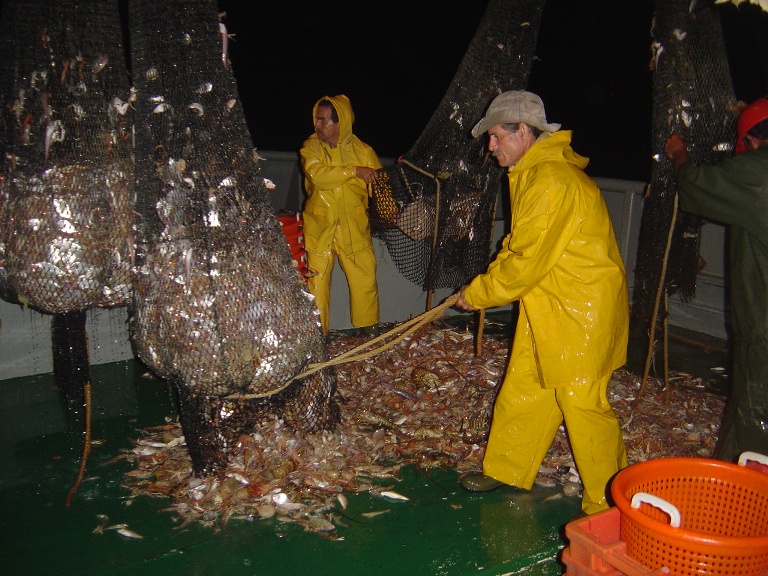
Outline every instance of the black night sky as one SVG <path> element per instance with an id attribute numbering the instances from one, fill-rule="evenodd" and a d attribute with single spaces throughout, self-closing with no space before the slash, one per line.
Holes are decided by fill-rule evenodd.
<path id="1" fill-rule="evenodd" d="M 389 0 L 385 2 L 337 2 L 313 5 L 272 0 L 218 0 L 231 35 L 230 54 L 255 147 L 262 150 L 296 150 L 312 131 L 311 106 L 321 95 L 348 94 L 356 114 L 355 132 L 382 156 L 396 157 L 410 150 L 449 86 L 486 7 L 485 0 Z M 546 3 L 528 89 L 542 96 L 549 119 L 574 132 L 573 149 L 591 159 L 587 172 L 596 176 L 648 181 L 651 168 L 651 74 L 649 70 L 653 1 L 551 0 Z M 768 93 L 768 15 L 746 1 L 738 8 L 730 4 L 719 6 L 736 96 L 748 102 Z"/>

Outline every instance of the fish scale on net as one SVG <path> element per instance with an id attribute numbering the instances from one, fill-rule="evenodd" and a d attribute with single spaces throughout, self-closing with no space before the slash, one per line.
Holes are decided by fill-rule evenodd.
<path id="1" fill-rule="evenodd" d="M 11 302 L 17 301 L 46 313 L 57 314 L 81 311 L 96 307 L 124 306 L 130 298 L 135 194 L 132 147 L 127 129 L 133 115 L 128 109 L 123 116 L 113 113 L 110 103 L 117 95 L 127 98 L 126 71 L 116 2 L 50 3 L 30 12 L 28 2 L 5 1 L 0 46 L 2 61 L 15 63 L 0 69 L 3 129 L 0 133 L 3 155 L 0 184 L 0 293 Z M 78 25 L 85 20 L 95 23 L 91 28 Z"/>
<path id="2" fill-rule="evenodd" d="M 137 94 L 136 109 L 137 119 L 136 136 L 137 162 L 138 249 L 132 334 L 139 357 L 179 390 L 181 420 L 195 473 L 206 475 L 226 466 L 230 447 L 241 434 L 251 431 L 254 418 L 274 413 L 299 430 L 317 430 L 334 425 L 337 411 L 333 397 L 335 375 L 329 368 L 298 381 L 291 380 L 310 364 L 323 362 L 327 355 L 313 300 L 292 263 L 290 251 L 273 211 L 248 131 L 227 52 L 228 36 L 213 0 L 159 3 L 140 0 L 131 4 L 130 25 Z M 157 53 L 167 54 L 167 58 L 157 62 Z M 190 69 L 198 80 L 190 84 Z"/>

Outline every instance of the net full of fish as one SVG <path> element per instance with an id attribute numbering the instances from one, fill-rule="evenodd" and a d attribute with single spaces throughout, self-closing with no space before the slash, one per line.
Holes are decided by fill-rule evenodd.
<path id="1" fill-rule="evenodd" d="M 156 373 L 172 380 L 182 381 L 189 390 L 216 397 L 239 393 L 268 393 L 290 379 L 310 361 L 322 361 L 323 343 L 311 350 L 313 332 L 317 332 L 313 298 L 300 285 L 297 274 L 287 256 L 280 259 L 286 243 L 275 226 L 267 230 L 245 211 L 238 218 L 226 217 L 228 200 L 238 192 L 222 186 L 212 193 L 207 218 L 222 222 L 222 226 L 186 224 L 183 237 L 174 233 L 170 226 L 161 231 L 160 239 L 146 257 L 138 271 L 136 285 L 137 301 L 133 332 L 143 357 Z M 183 205 L 167 203 L 163 209 L 183 210 L 188 197 L 182 194 L 176 199 Z"/>
<path id="2" fill-rule="evenodd" d="M 9 301 L 22 303 L 49 314 L 67 313 L 97 307 L 125 306 L 130 299 L 135 194 L 133 149 L 130 137 L 131 110 L 127 107 L 119 111 L 111 103 L 129 95 L 117 2 L 43 3 L 33 6 L 28 2 L 10 0 L 3 3 L 3 19 L 0 25 L 0 58 L 5 64 L 0 70 L 0 147 L 0 294 Z"/>
<path id="3" fill-rule="evenodd" d="M 138 356 L 159 375 L 169 380 L 179 392 L 182 424 L 195 471 L 211 474 L 226 458 L 230 443 L 260 413 L 274 413 L 301 430 L 316 430 L 334 425 L 337 411 L 331 397 L 336 382 L 330 369 L 296 382 L 292 381 L 307 365 L 325 360 L 325 344 L 312 300 L 294 267 L 280 226 L 272 210 L 240 102 L 227 51 L 229 37 L 214 0 L 134 1 L 127 7 L 131 52 L 128 56 L 121 45 L 124 28 L 117 1 L 42 2 L 4 1 L 0 34 L 0 132 L 0 296 L 54 314 L 128 304 L 131 308 L 131 334 Z"/>
<path id="4" fill-rule="evenodd" d="M 229 37 L 213 0 L 159 2 L 138 0 L 129 6 L 133 70 L 136 87 L 137 260 L 131 332 L 138 355 L 155 373 L 171 382 L 179 393 L 180 418 L 195 471 L 200 475 L 213 474 L 224 465 L 238 435 L 250 431 L 253 419 L 265 413 L 278 415 L 289 425 L 309 432 L 334 425 L 336 412 L 332 397 L 335 384 L 333 370 L 324 370 L 301 380 L 292 380 L 309 365 L 326 359 L 325 343 L 313 300 L 295 267 L 268 194 L 244 116 L 227 51 Z"/>
<path id="5" fill-rule="evenodd" d="M 405 466 L 419 466 L 426 472 L 438 466 L 462 473 L 481 469 L 493 401 L 506 367 L 508 346 L 507 336 L 485 336 L 483 355 L 475 356 L 472 332 L 442 323 L 411 335 L 395 348 L 383 352 L 374 363 L 349 363 L 337 371 L 341 421 L 333 431 L 300 434 L 272 415 L 260 420 L 253 433 L 241 436 L 231 452 L 228 465 L 218 477 L 197 478 L 192 474 L 180 427 L 174 421 L 143 432 L 133 448 L 121 455 L 135 463 L 125 482 L 130 499 L 142 496 L 162 497 L 170 503 L 166 508 L 182 523 L 197 522 L 218 528 L 226 526 L 233 520 L 273 518 L 297 524 L 331 538 L 342 538 L 349 523 L 347 501 L 359 492 L 381 497 L 381 503 L 360 515 L 370 521 L 382 512 L 398 513 L 386 491 L 408 498 L 412 497 L 397 484 Z M 640 386 L 639 378 L 623 370 L 615 371 L 609 387 L 609 398 L 622 425 L 630 463 L 662 456 L 710 456 L 724 404 L 721 397 L 705 392 L 702 382 L 683 374 L 677 376 L 678 386 L 662 392 L 660 383 L 652 379 L 647 383 L 653 390 L 632 406 Z M 562 488 L 553 497 L 578 497 L 581 485 L 564 430 L 560 430 L 540 468 L 537 484 Z M 358 339 L 338 334 L 329 346 L 332 357 L 359 343 Z"/>
<path id="6" fill-rule="evenodd" d="M 687 301 L 695 295 L 700 263 L 699 252 L 703 220 L 699 216 L 677 209 L 676 181 L 672 162 L 663 152 L 668 137 L 673 133 L 683 136 L 688 143 L 691 162 L 696 165 L 716 164 L 732 154 L 736 134 L 737 102 L 731 80 L 726 48 L 718 12 L 711 2 L 699 2 L 696 10 L 688 10 L 695 3 L 684 0 L 656 2 L 652 29 L 651 60 L 649 66 L 653 73 L 653 98 L 652 147 L 654 151 L 650 182 L 643 201 L 643 213 L 638 244 L 644 248 L 639 251 L 634 276 L 634 293 L 632 299 L 632 324 L 644 340 L 652 331 L 650 324 L 658 294 L 660 277 L 664 274 L 664 290 L 678 295 Z"/>
<path id="7" fill-rule="evenodd" d="M 47 169 L 40 177 L 13 174 L 10 185 L 18 191 L 8 203 L 7 211 L 14 216 L 5 241 L 7 272 L 19 297 L 24 303 L 49 313 L 62 313 L 87 309 L 95 306 L 108 307 L 125 305 L 130 298 L 132 281 L 131 238 L 133 188 L 130 164 L 97 168 L 71 166 Z"/>

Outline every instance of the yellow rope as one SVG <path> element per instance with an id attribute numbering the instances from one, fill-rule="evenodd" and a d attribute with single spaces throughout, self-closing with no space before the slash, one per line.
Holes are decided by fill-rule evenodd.
<path id="1" fill-rule="evenodd" d="M 431 270 L 432 260 L 434 256 L 438 233 L 439 214 L 440 206 L 440 181 L 438 177 L 403 159 L 398 162 L 409 167 L 415 171 L 431 179 L 435 182 L 436 189 L 435 200 L 435 212 L 433 226 L 432 246 L 431 247 L 429 270 Z M 430 311 L 433 293 L 433 289 L 430 282 L 427 297 L 426 310 Z"/>
<path id="2" fill-rule="evenodd" d="M 65 506 L 69 507 L 72 499 L 82 482 L 86 466 L 87 460 L 91 450 L 92 436 L 92 407 L 91 390 L 90 373 L 89 378 L 83 383 L 84 401 L 84 415 L 85 427 L 83 444 L 78 472 L 74 483 L 69 491 L 65 501 Z M 89 340 L 86 332 L 85 336 L 86 354 L 88 361 L 88 365 L 90 368 Z"/>
<path id="3" fill-rule="evenodd" d="M 242 394 L 236 393 L 224 397 L 224 399 L 239 399 L 243 400 L 269 397 L 285 389 L 296 380 L 302 379 L 325 368 L 351 362 L 368 359 L 396 345 L 424 325 L 433 321 L 441 316 L 446 309 L 455 304 L 459 295 L 455 294 L 450 296 L 441 304 L 377 337 L 363 343 L 327 361 L 320 363 L 310 364 L 306 370 L 290 379 L 281 387 L 266 393 Z M 395 336 L 392 340 L 372 349 L 367 349 L 388 339 Z"/>
<path id="4" fill-rule="evenodd" d="M 665 283 L 666 277 L 666 271 L 678 210 L 678 197 L 676 193 L 674 199 L 672 217 L 669 229 L 662 263 L 662 267 L 651 320 L 649 334 L 649 343 L 643 375 L 640 388 L 634 402 L 638 401 L 644 393 L 650 369 L 651 360 L 653 356 L 653 350 L 659 306 L 663 294 L 666 295 Z M 667 363 L 666 357 L 667 353 L 666 346 L 666 337 L 664 341 L 665 371 Z"/>
<path id="5" fill-rule="evenodd" d="M 475 354 L 477 356 L 481 356 L 483 348 L 482 342 L 484 329 L 485 317 L 485 309 L 480 309 L 478 316 L 478 322 L 476 339 Z"/>

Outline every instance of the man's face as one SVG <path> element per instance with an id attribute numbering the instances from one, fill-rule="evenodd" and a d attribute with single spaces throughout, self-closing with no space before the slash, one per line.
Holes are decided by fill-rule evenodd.
<path id="1" fill-rule="evenodd" d="M 488 148 L 492 153 L 501 167 L 509 167 L 515 165 L 522 157 L 529 147 L 530 143 L 526 137 L 527 128 L 524 124 L 520 124 L 517 131 L 513 132 L 509 132 L 500 125 L 495 125 L 488 130 L 489 140 Z"/>
<path id="2" fill-rule="evenodd" d="M 337 147 L 340 130 L 338 123 L 334 123 L 332 119 L 332 111 L 331 107 L 321 106 L 316 109 L 315 124 L 315 131 L 319 139 L 332 147 Z"/>

